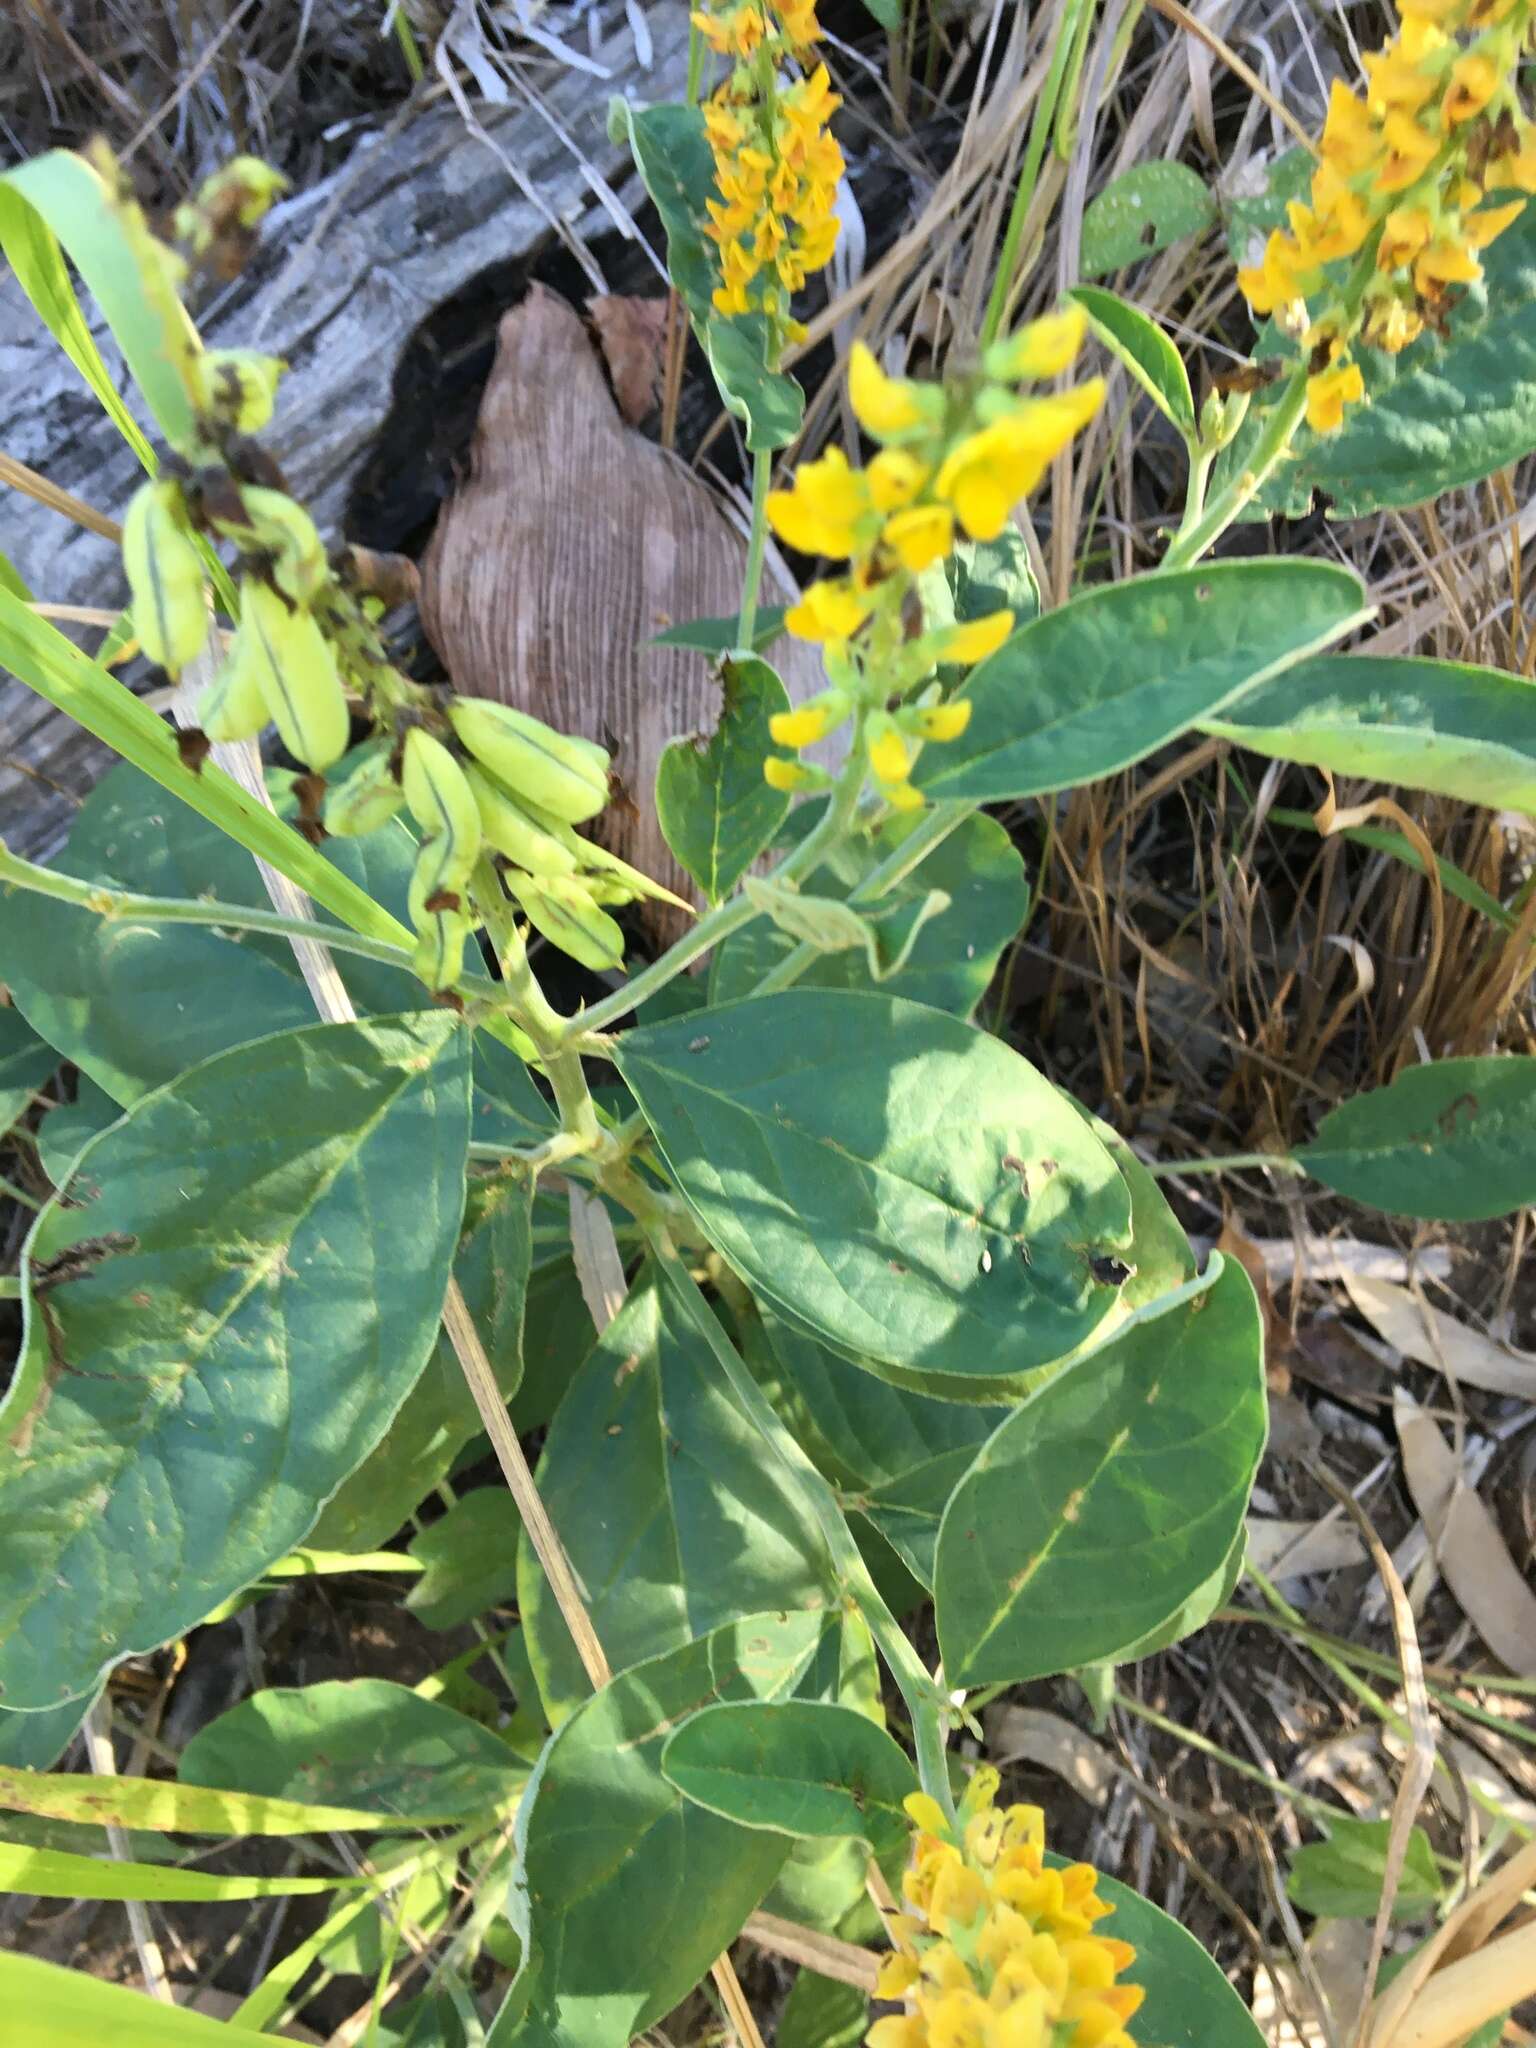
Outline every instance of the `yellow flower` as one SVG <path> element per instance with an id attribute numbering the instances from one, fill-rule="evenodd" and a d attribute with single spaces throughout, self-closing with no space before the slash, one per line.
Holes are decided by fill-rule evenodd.
<path id="1" fill-rule="evenodd" d="M 908 781 L 888 785 L 877 784 L 879 794 L 891 808 L 899 812 L 912 811 L 924 808 L 925 799 Z"/>
<path id="2" fill-rule="evenodd" d="M 1450 82 L 1443 101 L 1443 115 L 1447 124 L 1455 125 L 1472 119 L 1487 106 L 1499 89 L 1502 81 L 1500 71 L 1488 57 L 1474 52 L 1460 58 L 1452 65 Z"/>
<path id="3" fill-rule="evenodd" d="M 924 739 L 941 742 L 954 740 L 964 733 L 970 723 L 973 707 L 969 699 L 958 699 L 921 708 L 916 712 L 913 722 L 915 730 Z"/>
<path id="4" fill-rule="evenodd" d="M 892 438 L 926 426 L 931 416 L 920 387 L 911 381 L 889 377 L 864 342 L 855 342 L 849 357 L 848 387 L 850 402 L 860 424 L 876 439 Z"/>
<path id="5" fill-rule="evenodd" d="M 1464 215 L 1460 224 L 1462 236 L 1469 247 L 1479 250 L 1486 247 L 1524 212 L 1524 202 L 1517 200 L 1494 207 L 1483 207 Z"/>
<path id="6" fill-rule="evenodd" d="M 1438 288 L 1444 284 L 1476 282 L 1482 275 L 1481 267 L 1463 241 L 1450 237 L 1442 237 L 1429 245 L 1417 259 L 1413 269 L 1414 281 L 1422 296 L 1433 298 Z"/>
<path id="7" fill-rule="evenodd" d="M 857 549 L 859 525 L 870 508 L 869 489 L 863 473 L 852 470 L 841 450 L 829 448 L 821 457 L 798 468 L 792 490 L 769 492 L 765 513 L 774 533 L 805 554 L 847 558 Z"/>
<path id="8" fill-rule="evenodd" d="M 949 554 L 953 540 L 953 517 L 945 506 L 922 505 L 898 512 L 886 521 L 881 535 L 908 570 L 917 573 Z"/>
<path id="9" fill-rule="evenodd" d="M 1321 159 L 1346 177 L 1364 169 L 1372 157 L 1375 146 L 1376 130 L 1367 105 L 1340 80 L 1334 80 L 1330 88 L 1329 104 L 1320 146 Z"/>
<path id="10" fill-rule="evenodd" d="M 776 744 L 797 749 L 815 744 L 845 719 L 851 707 L 849 697 L 841 690 L 830 690 L 821 693 L 797 708 L 770 716 L 769 724 L 770 736 Z"/>
<path id="11" fill-rule="evenodd" d="M 899 1930 L 902 1952 L 882 1965 L 878 1995 L 906 1998 L 907 2013 L 877 2022 L 867 2037 L 869 2048 L 1134 2048 L 1125 2026 L 1141 2004 L 1141 1988 L 1119 1980 L 1137 1959 L 1130 1944 L 1091 1931 L 1110 1908 L 1097 1895 L 1097 1874 L 1087 1865 L 1045 1869 L 1043 1816 L 1036 1807 L 995 1808 L 995 1782 L 975 1798 L 975 1780 L 960 1808 L 962 1839 L 957 1845 L 942 1813 L 928 1800 L 903 1888 L 921 1902 L 918 1917 L 904 1916 Z M 882 793 L 899 803 L 906 785 L 897 783 Z"/>
<path id="12" fill-rule="evenodd" d="M 1360 401 L 1364 395 L 1363 379 L 1358 366 L 1351 362 L 1337 363 L 1307 379 L 1306 418 L 1310 429 L 1321 434 L 1332 433 L 1340 427 L 1346 405 Z"/>
<path id="13" fill-rule="evenodd" d="M 785 614 L 785 626 L 793 636 L 815 643 L 848 639 L 861 625 L 871 609 L 871 600 L 854 589 L 849 581 L 822 580 L 809 585 L 798 603 Z"/>
<path id="14" fill-rule="evenodd" d="M 1082 308 L 1074 304 L 1058 313 L 1046 315 L 1027 325 L 1009 340 L 995 345 L 988 353 L 986 363 L 987 372 L 1002 381 L 1043 380 L 1057 375 L 1069 367 L 1080 349 L 1086 326 L 1086 316 Z"/>
<path id="15" fill-rule="evenodd" d="M 945 634 L 937 649 L 937 658 L 943 662 L 964 666 L 972 665 L 985 659 L 1006 641 L 1013 629 L 1014 612 L 1004 609 L 970 622 L 958 625 Z"/>
<path id="16" fill-rule="evenodd" d="M 951 504 L 969 535 L 974 539 L 991 540 L 1001 532 L 1012 506 L 1034 489 L 1052 460 L 1096 411 L 1103 397 L 1103 379 L 1096 378 L 1068 393 L 1025 402 L 1015 411 L 963 440 L 941 467 L 935 483 L 937 495 Z"/>
<path id="17" fill-rule="evenodd" d="M 895 511 L 911 504 L 926 484 L 930 473 L 928 467 L 908 450 L 884 448 L 869 464 L 866 471 L 871 501 L 880 511 Z"/>
<path id="18" fill-rule="evenodd" d="M 764 759 L 762 769 L 764 780 L 771 787 L 783 793 L 791 793 L 821 786 L 821 780 L 811 768 L 797 761 L 786 760 L 776 756 L 769 756 Z"/>
<path id="19" fill-rule="evenodd" d="M 878 725 L 871 720 L 872 732 L 866 744 L 870 766 L 878 779 L 885 784 L 904 782 L 910 773 L 912 757 L 906 739 L 887 719 Z M 950 1896 L 949 1881 L 951 1872 L 964 1874 L 957 1856 L 952 1863 L 946 1863 L 937 1875 L 928 1899 L 924 1902 L 932 1920 L 933 1908 L 931 1901 L 937 1898 L 940 1886 L 944 1886 L 946 1899 Z"/>

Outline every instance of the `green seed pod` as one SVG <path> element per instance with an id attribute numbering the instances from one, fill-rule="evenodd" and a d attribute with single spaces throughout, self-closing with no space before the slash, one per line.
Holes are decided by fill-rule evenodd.
<path id="1" fill-rule="evenodd" d="M 435 845 L 440 875 L 439 886 L 458 887 L 467 879 L 481 848 L 481 823 L 479 810 L 462 766 L 439 740 L 418 726 L 407 733 L 403 750 L 401 779 L 406 803 L 427 837 L 423 850 Z"/>
<path id="2" fill-rule="evenodd" d="M 462 745 L 521 802 L 527 800 L 569 824 L 595 816 L 607 803 L 609 756 L 592 742 L 559 733 L 542 721 L 509 707 L 483 700 L 456 698 L 449 705 L 449 718 Z"/>
<path id="3" fill-rule="evenodd" d="M 151 481 L 139 486 L 123 519 L 122 554 L 131 594 L 134 629 L 146 656 L 174 678 L 204 648 L 208 631 L 203 562 L 186 523 L 185 503 L 179 486 L 169 481 Z"/>
<path id="4" fill-rule="evenodd" d="M 221 743 L 235 743 L 256 737 L 270 720 L 266 702 L 247 651 L 243 660 L 238 635 L 214 678 L 198 702 L 198 722 L 209 739 Z"/>
<path id="5" fill-rule="evenodd" d="M 535 876 L 574 873 L 578 864 L 575 854 L 563 843 L 561 837 L 533 820 L 525 809 L 483 769 L 471 763 L 464 772 L 478 809 L 482 831 L 487 844 Z"/>
<path id="6" fill-rule="evenodd" d="M 413 970 L 434 992 L 453 987 L 462 976 L 464 948 L 474 926 L 468 916 L 455 912 L 432 913 L 421 932 L 412 956 Z"/>
<path id="7" fill-rule="evenodd" d="M 602 910 L 579 881 L 570 877 L 535 878 L 510 869 L 505 878 L 507 886 L 537 930 L 560 950 L 596 972 L 621 966 L 624 952 L 624 936 L 618 924 Z"/>
<path id="8" fill-rule="evenodd" d="M 244 349 L 202 351 L 191 360 L 200 410 L 208 418 L 244 434 L 257 434 L 269 423 L 274 409 L 277 384 L 286 366 L 281 359 Z"/>
<path id="9" fill-rule="evenodd" d="M 387 744 L 365 754 L 345 780 L 328 790 L 322 819 L 327 833 L 337 837 L 360 837 L 380 829 L 396 815 L 404 803 L 403 789 L 390 767 L 391 748 Z"/>
<path id="10" fill-rule="evenodd" d="M 346 751 L 350 735 L 350 718 L 331 649 L 314 618 L 256 579 L 246 578 L 241 585 L 241 615 L 237 639 L 241 660 L 250 660 L 269 712 L 287 749 L 314 772 L 322 773 Z"/>
<path id="11" fill-rule="evenodd" d="M 249 553 L 259 552 L 271 558 L 271 573 L 278 590 L 297 602 L 308 602 L 325 586 L 329 573 L 324 547 L 317 528 L 307 511 L 284 492 L 263 486 L 241 485 L 239 496 L 244 515 L 238 518 L 212 515 L 214 529 Z"/>

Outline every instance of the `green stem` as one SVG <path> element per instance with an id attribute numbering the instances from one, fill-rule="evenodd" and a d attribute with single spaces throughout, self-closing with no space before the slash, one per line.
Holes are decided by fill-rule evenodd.
<path id="1" fill-rule="evenodd" d="M 1187 482 L 1185 506 L 1180 525 L 1170 546 L 1176 546 L 1198 525 L 1203 515 L 1210 474 L 1217 452 L 1214 448 L 1202 448 L 1196 440 L 1190 440 L 1188 444 L 1190 455 L 1190 468 Z"/>
<path id="2" fill-rule="evenodd" d="M 839 1594 L 856 1604 L 889 1668 L 910 1715 L 921 1785 L 948 1815 L 953 1815 L 945 1746 L 945 1724 L 951 1709 L 946 1695 L 930 1675 L 873 1582 L 839 1508 L 834 1491 L 785 1426 L 708 1307 L 666 1230 L 641 1216 L 663 1282 L 719 1364 L 737 1402 L 791 1482 L 807 1514 L 822 1534 Z"/>
<path id="3" fill-rule="evenodd" d="M 34 1211 L 39 1211 L 43 1205 L 39 1200 L 30 1195 L 3 1176 L 0 1176 L 0 1195 L 22 1206 Z"/>
<path id="4" fill-rule="evenodd" d="M 0 888 L 19 887 L 91 912 L 107 920 L 123 919 L 153 923 L 179 923 L 255 932 L 292 939 L 304 939 L 413 973 L 411 952 L 401 946 L 338 927 L 211 899 L 177 899 L 121 891 L 34 864 L 10 852 L 0 840 Z M 459 986 L 479 997 L 500 998 L 502 989 L 487 977 L 466 975 Z"/>
<path id="5" fill-rule="evenodd" d="M 759 450 L 753 456 L 752 520 L 742 598 L 738 617 L 736 647 L 751 652 L 756 624 L 757 604 L 766 543 L 766 502 L 770 486 L 773 460 L 771 451 Z"/>
<path id="6" fill-rule="evenodd" d="M 1266 482 L 1288 450 L 1302 419 L 1306 402 L 1307 370 L 1303 363 L 1293 373 L 1268 417 L 1248 465 L 1228 482 L 1194 523 L 1182 526 L 1159 567 L 1163 571 L 1186 568 L 1198 561 L 1236 520 Z"/>
<path id="7" fill-rule="evenodd" d="M 702 35 L 695 25 L 690 24 L 686 87 L 686 102 L 690 107 L 699 104 L 704 60 L 704 43 Z"/>
<path id="8" fill-rule="evenodd" d="M 567 1042 L 599 1034 L 670 983 L 692 963 L 762 914 L 741 894 L 700 918 L 690 932 L 657 960 L 627 981 L 623 988 L 564 1021 L 561 1036 Z M 772 874 L 772 881 L 792 883 L 812 872 L 845 833 L 854 816 L 862 786 L 864 762 L 860 728 L 856 727 L 848 759 L 822 818 Z"/>
<path id="9" fill-rule="evenodd" d="M 1292 1176 L 1304 1177 L 1307 1169 L 1292 1156 L 1256 1151 L 1231 1155 L 1198 1157 L 1190 1161 L 1146 1163 L 1146 1170 L 1154 1179 L 1183 1177 L 1187 1175 L 1224 1173 L 1241 1170 L 1264 1168 Z"/>
<path id="10" fill-rule="evenodd" d="M 1074 0 L 1060 24 L 1051 63 L 1033 114 L 1031 128 L 979 341 L 983 349 L 997 338 L 1009 301 L 1024 228 L 1035 193 L 1061 92 L 1070 65 L 1082 14 L 1092 8 L 1093 0 Z"/>

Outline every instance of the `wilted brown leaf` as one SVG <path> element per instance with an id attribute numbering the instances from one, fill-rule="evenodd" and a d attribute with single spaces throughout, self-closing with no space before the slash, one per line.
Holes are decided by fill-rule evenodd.
<path id="1" fill-rule="evenodd" d="M 617 802 L 593 829 L 616 851 L 686 897 L 696 893 L 665 847 L 651 799 L 657 762 L 669 738 L 715 727 L 721 692 L 704 657 L 645 644 L 671 624 L 735 611 L 746 549 L 712 495 L 677 459 L 623 426 L 580 318 L 562 299 L 537 286 L 501 321 L 497 356 L 479 415 L 467 480 L 445 507 L 423 562 L 421 612 L 425 628 L 459 691 L 510 703 L 610 747 L 634 807 Z M 799 701 L 824 685 L 818 658 L 799 643 L 785 643 L 774 655 L 792 699 Z M 658 928 L 670 929 L 679 912 L 661 912 Z"/>
<path id="2" fill-rule="evenodd" d="M 587 311 L 597 335 L 621 414 L 630 426 L 639 426 L 659 399 L 667 318 L 667 300 L 609 294 L 587 300 Z"/>

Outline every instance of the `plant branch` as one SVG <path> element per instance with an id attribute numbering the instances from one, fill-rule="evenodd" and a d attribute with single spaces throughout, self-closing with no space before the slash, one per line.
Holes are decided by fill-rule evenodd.
<path id="1" fill-rule="evenodd" d="M 771 480 L 773 458 L 771 451 L 759 450 L 754 453 L 751 525 L 742 596 L 737 625 L 736 644 L 739 649 L 751 652 L 756 626 L 757 605 L 766 543 L 766 501 Z"/>
<path id="2" fill-rule="evenodd" d="M 1294 371 L 1269 414 L 1247 466 L 1228 481 L 1193 524 L 1186 523 L 1176 535 L 1159 567 L 1160 571 L 1188 568 L 1198 561 L 1230 527 L 1263 486 L 1288 451 L 1303 415 L 1306 401 L 1307 370 L 1304 363 Z"/>

